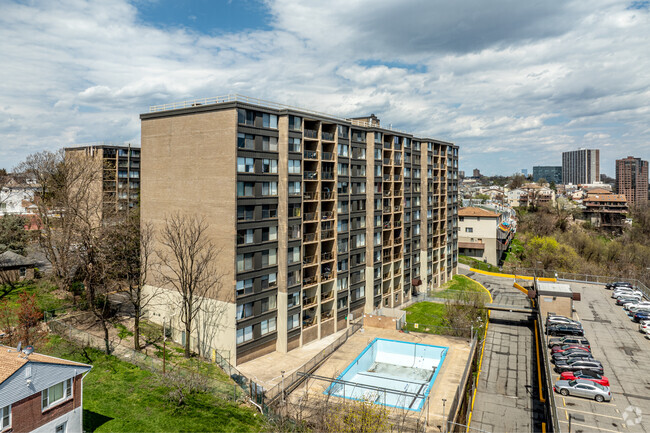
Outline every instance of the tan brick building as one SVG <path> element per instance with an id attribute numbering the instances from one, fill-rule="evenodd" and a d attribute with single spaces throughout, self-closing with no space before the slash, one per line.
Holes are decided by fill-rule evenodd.
<path id="1" fill-rule="evenodd" d="M 624 159 L 616 160 L 616 181 L 617 193 L 625 195 L 628 205 L 632 207 L 636 205 L 645 205 L 648 201 L 648 162 L 639 158 L 629 156 Z"/>
<path id="2" fill-rule="evenodd" d="M 172 211 L 198 215 L 210 221 L 209 235 L 221 249 L 218 267 L 225 275 L 221 292 L 210 294 L 210 301 L 220 313 L 218 330 L 208 343 L 235 364 L 275 351 L 285 352 L 348 327 L 351 320 L 382 306 L 396 307 L 409 300 L 414 292 L 446 282 L 457 270 L 457 178 L 458 148 L 454 144 L 384 128 L 376 117 L 348 119 L 239 96 L 226 97 L 153 107 L 142 116 L 142 220 L 160 228 Z M 153 321 L 175 320 L 170 306 L 161 305 L 150 314 Z"/>

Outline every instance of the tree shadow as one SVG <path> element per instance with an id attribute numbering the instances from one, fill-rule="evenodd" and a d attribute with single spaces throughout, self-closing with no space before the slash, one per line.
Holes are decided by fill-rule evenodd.
<path id="1" fill-rule="evenodd" d="M 83 411 L 83 430 L 86 432 L 93 432 L 102 425 L 109 421 L 113 420 L 113 418 L 104 415 L 85 409 Z"/>

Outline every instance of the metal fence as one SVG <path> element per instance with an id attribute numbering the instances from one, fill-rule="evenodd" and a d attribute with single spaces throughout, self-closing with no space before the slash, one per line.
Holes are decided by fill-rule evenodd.
<path id="1" fill-rule="evenodd" d="M 450 427 L 460 421 L 459 417 L 463 412 L 467 412 L 468 400 L 464 397 L 468 396 L 467 391 L 472 389 L 474 385 L 473 381 L 469 380 L 476 362 L 478 353 L 477 349 L 478 345 L 478 337 L 475 335 L 472 340 L 470 348 L 470 356 L 467 361 L 459 384 L 457 388 L 453 399 L 450 405 L 446 421 L 447 425 L 447 431 L 453 431 Z"/>
<path id="2" fill-rule="evenodd" d="M 305 380 L 306 376 L 316 370 L 326 358 L 327 358 L 342 345 L 357 331 L 363 327 L 363 318 L 358 321 L 350 324 L 345 333 L 305 364 L 288 376 L 283 378 L 282 382 L 277 385 L 266 392 L 266 402 L 270 405 L 280 400 L 284 400 L 289 392 L 290 393 Z"/>

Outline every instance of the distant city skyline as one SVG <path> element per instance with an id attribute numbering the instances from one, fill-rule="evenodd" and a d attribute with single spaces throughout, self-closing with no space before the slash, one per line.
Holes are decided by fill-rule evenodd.
<path id="1" fill-rule="evenodd" d="M 111 2 L 75 0 L 22 2 L 9 0 L 2 2 L 0 36 L 6 43 L 0 46 L 3 65 L 0 74 L 0 165 L 10 170 L 31 153 L 98 141 L 141 143 L 138 115 L 148 111 L 150 105 L 237 93 L 311 109 L 344 117 L 373 113 L 392 127 L 453 142 L 460 147 L 460 169 L 468 173 L 478 167 L 484 175 L 509 175 L 531 167 L 560 165 L 562 152 L 584 148 L 601 149 L 601 172 L 614 177 L 615 161 L 630 154 L 648 160 L 650 155 L 646 108 L 650 87 L 648 43 L 650 36 L 650 1 L 608 2 L 514 2 L 498 0 L 488 6 L 476 0 L 454 2 L 407 0 L 400 2 L 359 1 L 351 3 L 341 0 L 301 3 L 285 0 L 241 0 L 236 2 L 115 0 Z"/>

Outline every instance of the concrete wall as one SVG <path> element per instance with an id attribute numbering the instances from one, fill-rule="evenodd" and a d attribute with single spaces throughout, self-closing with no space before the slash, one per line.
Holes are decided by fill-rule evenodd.
<path id="1" fill-rule="evenodd" d="M 552 312 L 558 315 L 565 316 L 571 318 L 573 317 L 573 303 L 572 298 L 568 297 L 539 296 L 539 304 L 541 316 L 544 320 L 546 317 L 548 312 Z"/>

